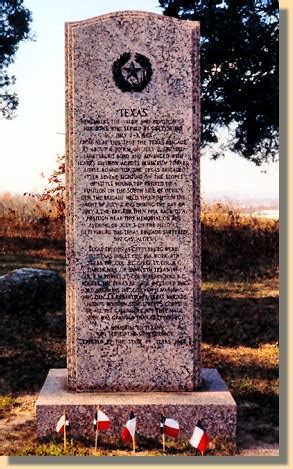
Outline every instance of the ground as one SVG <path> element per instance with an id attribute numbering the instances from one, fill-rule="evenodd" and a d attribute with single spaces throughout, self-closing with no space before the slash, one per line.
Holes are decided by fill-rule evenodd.
<path id="1" fill-rule="evenodd" d="M 237 455 L 278 455 L 278 307 L 277 228 L 258 225 L 251 227 L 231 226 L 223 231 L 211 220 L 210 226 L 206 219 L 203 228 L 203 277 L 202 294 L 203 340 L 202 346 L 203 366 L 217 368 L 238 404 Z M 66 368 L 65 331 L 65 308 L 47 313 L 38 312 L 38 321 L 30 310 L 0 316 L 0 455 L 62 455 L 62 443 L 58 440 L 39 444 L 36 439 L 34 406 L 37 396 L 50 368 Z M 65 277 L 64 241 L 11 236 L 2 239 L 1 266 L 0 275 L 24 266 L 53 269 Z M 93 441 L 73 441 L 68 448 L 69 454 L 93 454 Z M 195 455 L 190 445 L 177 446 L 169 441 L 166 453 L 172 455 Z M 140 444 L 136 454 L 149 456 L 163 454 L 159 444 L 151 446 L 145 442 Z M 99 455 L 131 455 L 127 449 L 122 451 L 116 444 L 106 448 L 101 442 Z M 227 448 L 212 441 L 206 455 L 227 455 Z"/>

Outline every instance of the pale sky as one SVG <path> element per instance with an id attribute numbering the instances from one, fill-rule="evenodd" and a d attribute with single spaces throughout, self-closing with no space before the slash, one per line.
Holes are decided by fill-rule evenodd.
<path id="1" fill-rule="evenodd" d="M 32 11 L 33 17 L 32 29 L 36 37 L 34 42 L 29 41 L 20 44 L 14 65 L 9 70 L 16 75 L 17 80 L 15 88 L 20 100 L 16 118 L 10 121 L 0 119 L 1 149 L 0 176 L 0 192 L 22 193 L 42 190 L 46 181 L 39 176 L 43 172 L 48 177 L 56 166 L 56 156 L 64 153 L 64 132 L 65 126 L 64 103 L 64 22 L 69 21 L 76 21 L 119 10 L 137 10 L 161 13 L 157 0 L 109 0 L 105 1 L 91 0 L 24 0 L 24 4 Z M 201 190 L 204 197 L 216 194 L 232 199 L 247 196 L 278 198 L 278 164 L 259 168 L 236 155 L 229 154 L 223 160 L 211 161 L 206 156 L 201 159 Z"/>

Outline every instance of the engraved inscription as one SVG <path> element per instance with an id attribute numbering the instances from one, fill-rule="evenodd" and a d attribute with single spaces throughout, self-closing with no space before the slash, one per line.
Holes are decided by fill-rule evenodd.
<path id="1" fill-rule="evenodd" d="M 183 137 L 184 120 L 179 117 L 168 117 L 148 118 L 148 108 L 125 109 L 121 108 L 114 111 L 114 118 L 106 118 L 101 115 L 94 118 L 82 118 L 83 131 L 80 139 L 81 155 L 77 163 L 82 169 L 85 181 L 79 207 L 80 224 L 84 227 L 80 234 L 94 241 L 89 243 L 88 251 L 81 266 L 81 300 L 92 332 L 79 339 L 80 345 L 102 344 L 111 345 L 125 341 L 143 346 L 152 339 L 158 348 L 165 345 L 192 345 L 192 340 L 186 329 L 184 311 L 189 305 L 184 292 L 188 275 L 180 267 L 180 245 L 190 241 L 188 231 L 182 222 L 187 214 L 185 190 L 186 179 L 190 178 L 192 162 L 186 154 L 189 142 Z M 95 242 L 99 237 L 102 241 L 97 246 Z M 170 245 L 166 244 L 165 239 L 171 239 Z M 110 239 L 115 245 L 107 245 Z"/>

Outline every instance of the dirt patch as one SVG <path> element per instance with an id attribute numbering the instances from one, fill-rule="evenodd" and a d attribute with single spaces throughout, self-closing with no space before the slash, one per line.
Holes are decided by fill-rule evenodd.
<path id="1" fill-rule="evenodd" d="M 279 448 L 277 444 L 270 444 L 272 445 L 257 446 L 253 446 L 247 449 L 241 450 L 239 451 L 239 455 L 242 456 L 279 456 Z"/>

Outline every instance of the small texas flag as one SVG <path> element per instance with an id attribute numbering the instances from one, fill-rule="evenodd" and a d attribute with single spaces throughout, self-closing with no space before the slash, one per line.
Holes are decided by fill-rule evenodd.
<path id="1" fill-rule="evenodd" d="M 110 420 L 105 413 L 100 410 L 98 410 L 97 412 L 96 410 L 95 416 L 93 422 L 95 431 L 99 430 L 100 431 L 104 431 L 108 429 L 110 425 Z"/>
<path id="2" fill-rule="evenodd" d="M 134 437 L 136 429 L 136 417 L 133 412 L 132 410 L 129 417 L 129 419 L 126 424 L 123 428 L 121 433 L 121 437 L 124 442 L 132 441 Z"/>
<path id="3" fill-rule="evenodd" d="M 178 437 L 179 431 L 179 424 L 177 421 L 173 419 L 167 418 L 165 416 L 161 415 L 160 430 L 160 432 L 171 437 L 176 438 Z"/>
<path id="4" fill-rule="evenodd" d="M 63 414 L 59 419 L 56 426 L 56 430 L 57 432 L 64 433 L 64 428 L 66 425 L 66 431 L 70 430 L 70 423 L 66 415 L 67 414 Z"/>
<path id="5" fill-rule="evenodd" d="M 194 429 L 193 434 L 190 440 L 190 444 L 199 450 L 201 453 L 203 455 L 208 445 L 209 441 L 208 435 L 205 431 L 202 426 L 201 421 L 198 421 L 198 422 Z"/>

